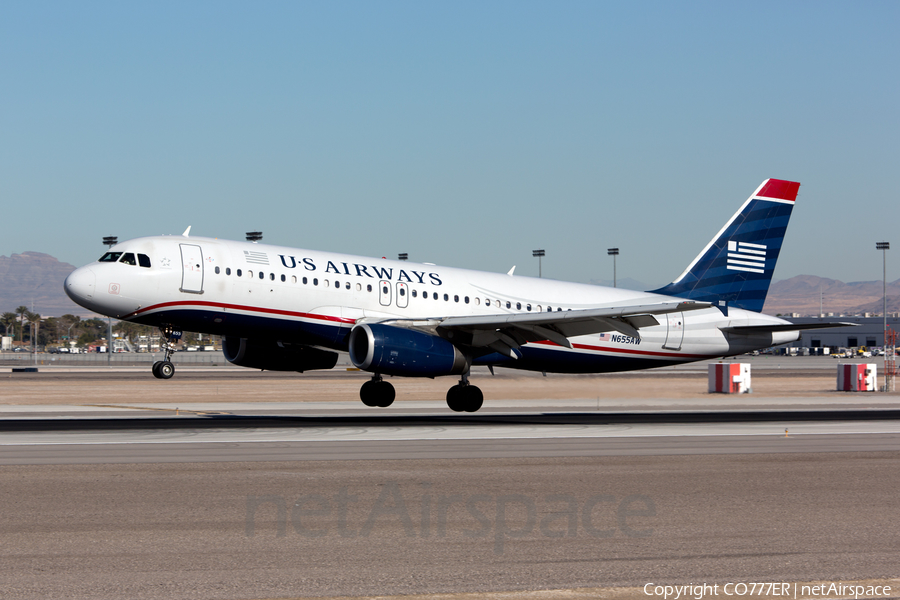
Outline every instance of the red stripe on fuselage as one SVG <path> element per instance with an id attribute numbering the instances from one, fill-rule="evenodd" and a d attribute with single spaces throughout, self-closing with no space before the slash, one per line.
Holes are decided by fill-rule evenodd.
<path id="1" fill-rule="evenodd" d="M 250 306 L 204 301 L 175 301 L 149 306 L 138 310 L 128 315 L 124 318 L 134 317 L 147 312 L 161 309 L 181 306 L 182 307 L 205 307 L 220 308 L 226 310 L 235 310 L 285 316 L 329 321 L 340 323 L 353 324 L 357 321 L 353 319 L 324 315 Z"/>
<path id="2" fill-rule="evenodd" d="M 573 344 L 573 348 L 601 352 L 607 352 L 647 356 L 654 356 L 678 358 L 699 359 L 711 358 L 714 355 L 701 355 L 681 353 L 672 353 L 649 351 L 620 348 L 582 344 Z M 548 340 L 537 342 L 531 342 L 535 344 L 558 346 L 560 345 Z"/>

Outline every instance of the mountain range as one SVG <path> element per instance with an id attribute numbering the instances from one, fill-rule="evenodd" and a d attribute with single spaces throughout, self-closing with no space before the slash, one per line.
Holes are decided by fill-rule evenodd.
<path id="1" fill-rule="evenodd" d="M 84 316 L 92 316 L 67 297 L 62 289 L 65 277 L 76 268 L 72 265 L 62 262 L 47 254 L 31 251 L 0 257 L 0 312 L 14 312 L 16 308 L 23 305 L 46 317 L 69 313 Z M 820 298 L 823 312 L 850 315 L 869 313 L 882 314 L 882 281 L 846 282 L 809 275 L 800 275 L 788 279 L 774 282 L 770 288 L 763 312 L 771 315 L 796 313 L 802 316 L 818 316 L 820 308 Z M 887 285 L 888 314 L 900 312 L 900 279 Z M 619 287 L 627 289 L 648 289 L 644 284 L 630 278 L 618 281 Z M 608 281 L 592 281 L 596 284 L 611 285 Z"/>

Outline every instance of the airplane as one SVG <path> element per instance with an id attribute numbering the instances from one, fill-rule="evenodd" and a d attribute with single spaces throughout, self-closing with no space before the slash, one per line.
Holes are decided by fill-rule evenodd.
<path id="1" fill-rule="evenodd" d="M 477 365 L 557 373 L 596 373 L 647 369 L 740 354 L 800 339 L 800 326 L 761 313 L 800 183 L 769 178 L 760 185 L 676 280 L 660 289 L 644 292 L 528 277 L 494 273 L 245 242 L 190 236 L 190 227 L 181 235 L 137 238 L 114 245 L 99 260 L 75 270 L 64 280 L 65 293 L 80 306 L 110 317 L 159 327 L 163 338 L 164 358 L 152 366 L 153 376 L 168 380 L 176 372 L 170 356 L 184 330 L 221 336 L 225 358 L 233 364 L 256 369 L 299 372 L 333 368 L 344 351 L 356 368 L 373 374 L 360 388 L 360 398 L 366 406 L 387 407 L 395 400 L 395 389 L 383 376 L 419 377 L 460 376 L 445 397 L 450 410 L 476 412 L 484 402 L 483 392 L 469 381 L 470 368 Z"/>

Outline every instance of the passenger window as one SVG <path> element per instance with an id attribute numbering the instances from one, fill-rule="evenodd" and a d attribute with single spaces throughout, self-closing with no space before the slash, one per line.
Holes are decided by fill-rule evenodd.
<path id="1" fill-rule="evenodd" d="M 371 284 L 368 284 L 367 286 L 367 290 L 368 292 L 372 292 L 372 288 L 373 289 Z"/>
<path id="2" fill-rule="evenodd" d="M 124 264 L 135 266 L 137 264 L 134 253 L 128 253 L 124 254 L 120 260 Z"/>
<path id="3" fill-rule="evenodd" d="M 406 289 L 401 287 L 399 291 L 400 292 L 400 296 L 405 296 L 406 294 Z"/>
<path id="4" fill-rule="evenodd" d="M 280 278 L 282 282 L 284 282 L 286 281 L 286 277 L 283 273 Z"/>
<path id="5" fill-rule="evenodd" d="M 526 309 L 527 311 L 531 311 L 532 310 L 532 306 L 529 304 L 527 304 Z"/>
<path id="6" fill-rule="evenodd" d="M 151 262 L 149 256 L 144 254 L 138 254 L 138 260 L 141 267 L 147 268 L 151 268 Z"/>
<path id="7" fill-rule="evenodd" d="M 248 270 L 247 273 L 248 277 L 252 279 L 254 276 L 254 274 L 252 270 Z"/>
<path id="8" fill-rule="evenodd" d="M 388 288 L 387 286 L 383 286 L 382 290 L 382 294 L 386 295 L 389 293 Z"/>
<path id="9" fill-rule="evenodd" d="M 242 275 L 242 270 L 240 269 L 239 268 L 236 272 L 236 276 L 239 277 L 243 276 Z"/>
<path id="10" fill-rule="evenodd" d="M 317 278 L 313 278 L 313 284 L 314 286 L 318 286 L 318 280 Z"/>
<path id="11" fill-rule="evenodd" d="M 359 283 L 357 283 L 356 286 L 356 291 L 358 291 L 358 292 L 362 290 L 362 285 Z"/>
<path id="12" fill-rule="evenodd" d="M 448 294 L 444 294 L 443 297 L 444 301 L 449 301 L 449 296 Z"/>
<path id="13" fill-rule="evenodd" d="M 296 276 L 292 276 L 291 279 L 291 283 L 296 284 L 297 282 L 298 281 Z"/>
<path id="14" fill-rule="evenodd" d="M 490 299 L 486 299 L 485 301 L 485 305 L 488 307 L 492 306 L 491 305 L 491 301 Z"/>
<path id="15" fill-rule="evenodd" d="M 308 278 L 307 277 L 303 277 L 302 280 L 302 282 L 305 286 L 308 282 Z"/>
<path id="16" fill-rule="evenodd" d="M 433 298 L 434 300 L 438 300 L 439 296 L 438 297 L 438 293 L 434 292 L 436 293 L 433 293 Z"/>
<path id="17" fill-rule="evenodd" d="M 346 290 L 350 290 L 351 289 L 351 285 L 350 282 L 346 282 L 345 287 Z"/>
<path id="18" fill-rule="evenodd" d="M 454 301 L 458 303 L 459 301 L 459 297 L 458 295 L 454 295 Z"/>
<path id="19" fill-rule="evenodd" d="M 468 296 L 467 295 L 464 299 L 464 302 L 467 304 L 469 304 L 470 301 Z"/>
<path id="20" fill-rule="evenodd" d="M 215 268 L 215 274 L 220 274 L 220 269 L 217 265 Z"/>
<path id="21" fill-rule="evenodd" d="M 521 303 L 519 302 L 516 303 L 516 308 L 517 310 L 521 310 Z"/>
<path id="22" fill-rule="evenodd" d="M 329 280 L 325 279 L 324 281 L 323 279 L 323 286 L 326 287 L 330 287 L 330 283 Z"/>
<path id="23" fill-rule="evenodd" d="M 511 308 L 511 303 L 512 302 L 508 301 L 506 303 L 506 308 L 509 309 Z"/>
<path id="24" fill-rule="evenodd" d="M 102 256 L 99 260 L 99 262 L 117 262 L 123 253 L 120 252 L 108 252 Z"/>
<path id="25" fill-rule="evenodd" d="M 335 281 L 335 287 L 336 289 L 340 289 L 340 283 L 339 281 Z"/>
<path id="26" fill-rule="evenodd" d="M 230 268 L 226 268 L 225 273 L 228 276 L 232 275 L 231 274 L 231 270 Z"/>
<path id="27" fill-rule="evenodd" d="M 262 272 L 259 272 L 259 279 L 264 279 L 264 275 L 266 275 Z"/>
<path id="28" fill-rule="evenodd" d="M 417 292 L 416 290 L 412 290 L 412 296 L 413 298 L 417 297 Z"/>

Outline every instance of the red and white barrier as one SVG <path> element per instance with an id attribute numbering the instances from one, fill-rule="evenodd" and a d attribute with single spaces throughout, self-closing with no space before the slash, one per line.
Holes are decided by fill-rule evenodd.
<path id="1" fill-rule="evenodd" d="M 837 391 L 876 391 L 876 386 L 877 376 L 875 364 L 838 364 Z"/>
<path id="2" fill-rule="evenodd" d="M 711 393 L 728 393 L 732 394 L 747 393 L 751 392 L 751 387 L 750 364 L 744 363 L 718 363 L 708 365 L 708 378 L 709 384 L 708 391 Z"/>

